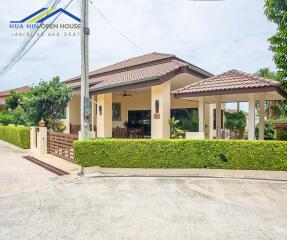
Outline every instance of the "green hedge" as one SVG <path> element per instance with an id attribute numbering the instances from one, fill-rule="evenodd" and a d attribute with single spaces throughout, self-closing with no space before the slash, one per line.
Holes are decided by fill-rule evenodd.
<path id="1" fill-rule="evenodd" d="M 250 141 L 240 140 L 236 141 L 218 140 L 186 140 L 182 139 L 164 140 L 131 140 L 109 139 L 94 140 L 76 141 L 74 144 L 75 156 L 77 163 L 84 167 L 97 166 L 112 168 L 206 168 L 227 169 L 272 170 L 287 170 L 287 142 L 273 141 Z"/>
<path id="2" fill-rule="evenodd" d="M 0 139 L 15 145 L 20 147 L 24 149 L 29 149 L 30 147 L 30 128 L 26 127 L 20 127 L 4 126 L 0 126 Z"/>

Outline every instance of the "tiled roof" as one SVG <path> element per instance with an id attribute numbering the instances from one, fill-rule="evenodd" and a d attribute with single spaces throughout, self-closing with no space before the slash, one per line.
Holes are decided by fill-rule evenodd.
<path id="1" fill-rule="evenodd" d="M 155 53 L 150 53 L 152 54 L 147 54 L 137 57 L 131 58 L 127 60 L 108 66 L 97 70 L 92 72 L 91 74 L 97 74 L 104 73 L 112 71 L 135 66 L 143 64 L 148 63 L 155 61 L 161 60 L 173 57 L 175 57 L 176 56 L 171 54 Z"/>
<path id="2" fill-rule="evenodd" d="M 206 77 L 212 76 L 211 74 L 180 59 L 171 54 L 152 53 L 141 56 L 129 59 L 125 61 L 118 63 L 112 65 L 104 68 L 99 69 L 90 73 L 90 90 L 95 91 L 99 89 L 112 87 L 116 85 L 121 85 L 132 83 L 135 81 L 146 81 L 159 78 L 167 74 L 180 69 L 184 67 L 189 67 Z M 69 80 L 64 82 L 75 88 L 80 87 L 80 76 Z"/>
<path id="3" fill-rule="evenodd" d="M 143 67 L 130 70 L 116 73 L 106 76 L 97 77 L 97 78 L 91 80 L 91 83 L 96 85 L 91 86 L 90 89 L 92 91 L 98 89 L 104 88 L 108 86 L 109 87 L 122 84 L 127 84 L 130 82 L 138 81 L 140 80 L 144 81 L 153 80 L 165 75 L 166 74 L 174 71 L 177 70 L 182 67 L 187 67 L 188 65 L 189 64 L 176 60 L 172 60 L 164 63 L 160 63 L 156 65 L 147 66 L 143 66 Z"/>
<path id="4" fill-rule="evenodd" d="M 245 89 L 249 89 L 265 87 L 280 87 L 280 82 L 273 80 L 268 79 L 250 74 L 236 70 L 231 70 L 224 73 L 199 81 L 195 83 L 174 91 L 172 93 L 176 95 L 185 94 L 191 94 L 211 92 L 218 91 L 223 91 Z"/>
<path id="5" fill-rule="evenodd" d="M 30 86 L 26 86 L 18 88 L 17 88 L 4 91 L 0 92 L 0 97 L 6 96 L 10 96 L 11 92 L 14 91 L 17 93 L 20 93 L 28 91 L 29 87 Z"/>
<path id="6" fill-rule="evenodd" d="M 0 105 L 4 105 L 5 103 L 5 99 L 10 96 L 12 91 L 15 91 L 16 93 L 20 93 L 28 91 L 29 87 L 27 86 L 22 87 L 13 89 L 0 92 Z"/>

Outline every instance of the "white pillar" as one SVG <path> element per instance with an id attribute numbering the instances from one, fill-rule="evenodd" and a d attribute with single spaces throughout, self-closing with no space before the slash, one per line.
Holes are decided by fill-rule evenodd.
<path id="1" fill-rule="evenodd" d="M 240 110 L 240 102 L 237 102 L 237 112 L 241 111 Z"/>
<path id="2" fill-rule="evenodd" d="M 66 127 L 65 131 L 63 132 L 70 134 L 70 103 L 69 103 L 66 108 L 66 118 L 64 122 Z"/>
<path id="3" fill-rule="evenodd" d="M 37 127 L 31 127 L 30 134 L 30 148 L 32 152 L 35 152 L 37 148 L 37 134 L 36 130 L 37 132 Z"/>
<path id="4" fill-rule="evenodd" d="M 221 124 L 222 126 L 221 117 L 221 96 L 217 96 L 216 101 L 216 138 L 219 139 L 221 138 Z"/>
<path id="5" fill-rule="evenodd" d="M 204 118 L 205 112 L 205 108 L 204 97 L 199 97 L 199 107 L 198 111 L 199 117 L 199 132 L 201 132 L 205 133 L 205 116 Z"/>
<path id="6" fill-rule="evenodd" d="M 214 135 L 214 109 L 216 109 L 216 105 L 214 104 L 210 104 L 209 111 L 209 139 L 213 139 Z"/>
<path id="7" fill-rule="evenodd" d="M 170 81 L 168 81 L 160 85 L 154 86 L 151 89 L 151 123 L 151 138 L 153 139 L 157 139 L 170 138 L 170 124 L 169 126 L 170 113 L 171 109 L 170 108 Z"/>
<path id="8" fill-rule="evenodd" d="M 255 140 L 255 95 L 253 94 L 249 94 L 249 114 L 248 125 L 249 123 L 248 130 L 248 140 Z"/>
<path id="9" fill-rule="evenodd" d="M 263 92 L 261 95 L 260 93 L 259 100 L 259 140 L 264 140 L 264 135 L 265 125 L 264 121 L 265 109 L 265 97 Z"/>
<path id="10" fill-rule="evenodd" d="M 105 93 L 107 94 L 102 94 L 97 96 L 97 137 L 100 138 L 108 138 L 112 137 L 112 93 Z"/>
<path id="11" fill-rule="evenodd" d="M 30 133 L 30 137 L 31 137 L 30 141 L 31 145 L 30 148 L 32 153 L 42 155 L 47 154 L 47 141 L 48 143 L 47 136 L 47 128 L 45 127 L 32 127 Z"/>

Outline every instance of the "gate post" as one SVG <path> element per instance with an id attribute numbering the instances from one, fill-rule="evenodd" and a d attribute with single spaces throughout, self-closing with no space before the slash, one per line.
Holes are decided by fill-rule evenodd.
<path id="1" fill-rule="evenodd" d="M 33 153 L 36 153 L 37 149 L 37 127 L 32 127 L 30 131 L 30 148 Z"/>
<path id="2" fill-rule="evenodd" d="M 47 143 L 48 145 L 47 136 L 47 128 L 45 127 L 41 127 L 37 128 L 39 129 L 37 136 L 37 141 L 39 144 L 38 152 L 40 155 L 45 154 L 47 154 Z"/>
<path id="3" fill-rule="evenodd" d="M 47 154 L 47 128 L 45 127 L 32 127 L 30 133 L 30 139 L 31 149 L 32 153 L 43 155 L 41 154 Z"/>

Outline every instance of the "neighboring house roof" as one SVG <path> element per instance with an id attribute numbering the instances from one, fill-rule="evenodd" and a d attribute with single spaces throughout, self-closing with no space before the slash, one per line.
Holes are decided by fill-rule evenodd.
<path id="1" fill-rule="evenodd" d="M 175 96 L 179 97 L 183 95 L 187 95 L 191 97 L 206 96 L 218 95 L 247 93 L 256 92 L 273 91 L 277 91 L 286 96 L 286 93 L 280 88 L 281 84 L 277 81 L 268 79 L 250 74 L 236 70 L 231 70 L 226 72 L 197 82 L 172 92 Z"/>
<path id="2" fill-rule="evenodd" d="M 4 105 L 5 103 L 5 99 L 9 97 L 10 96 L 12 91 L 16 91 L 14 92 L 19 93 L 27 92 L 29 90 L 29 86 L 25 86 L 23 87 L 17 88 L 4 91 L 0 92 L 0 105 Z"/>
<path id="3" fill-rule="evenodd" d="M 198 76 L 204 78 L 209 77 L 213 75 L 204 70 L 197 67 L 176 57 L 175 55 L 170 54 L 154 53 L 150 53 L 145 55 L 129 59 L 109 66 L 104 68 L 99 69 L 90 73 L 90 92 L 94 92 L 106 89 L 138 83 L 143 82 L 160 80 L 169 75 L 172 76 L 172 73 L 180 73 L 180 71 L 189 71 Z M 77 77 L 64 82 L 75 88 L 80 88 L 80 76 Z"/>

